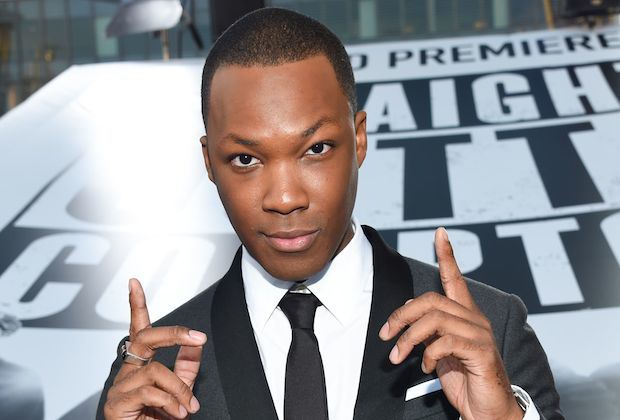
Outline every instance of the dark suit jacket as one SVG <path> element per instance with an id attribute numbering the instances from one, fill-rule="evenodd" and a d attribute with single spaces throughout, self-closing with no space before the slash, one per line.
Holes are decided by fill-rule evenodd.
<path id="1" fill-rule="evenodd" d="M 201 409 L 192 419 L 226 419 L 237 420 L 277 418 L 253 333 L 245 300 L 241 273 L 240 252 L 238 252 L 227 274 L 218 282 L 153 325 L 182 325 L 207 333 L 208 341 L 204 347 L 199 375 L 194 391 L 201 404 Z M 406 361 L 396 367 L 389 362 L 388 355 L 395 342 L 381 342 L 377 333 L 392 311 L 403 304 L 406 299 L 418 296 L 428 291 L 443 292 L 436 267 L 403 257 L 386 245 L 375 230 L 364 225 L 364 231 L 373 248 L 374 277 L 371 309 L 354 418 L 358 420 L 399 419 L 425 419 L 429 420 L 458 419 L 458 415 L 440 391 L 405 402 L 404 398 L 407 387 L 435 378 L 436 374 L 426 375 L 421 370 L 421 346 L 417 347 Z M 549 420 L 563 419 L 559 406 L 559 399 L 545 354 L 533 331 L 526 322 L 526 309 L 519 298 L 474 281 L 467 280 L 470 291 L 479 306 L 492 323 L 494 335 L 512 384 L 519 385 L 527 391 L 537 406 L 542 418 Z M 97 417 L 103 419 L 102 410 L 108 390 L 123 361 L 118 357 L 113 364 L 100 399 Z M 155 359 L 172 368 L 178 348 L 159 349 Z"/>

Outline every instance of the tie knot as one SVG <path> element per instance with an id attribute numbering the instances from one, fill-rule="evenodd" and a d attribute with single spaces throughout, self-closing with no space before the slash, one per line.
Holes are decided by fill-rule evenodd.
<path id="1" fill-rule="evenodd" d="M 313 330 L 314 319 L 316 310 L 316 308 L 322 304 L 317 297 L 310 293 L 297 293 L 288 291 L 280 302 L 279 305 L 281 309 L 288 319 L 293 329 L 308 329 Z"/>

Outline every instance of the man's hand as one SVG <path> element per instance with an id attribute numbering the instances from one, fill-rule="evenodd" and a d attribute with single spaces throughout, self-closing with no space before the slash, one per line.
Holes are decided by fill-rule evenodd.
<path id="1" fill-rule="evenodd" d="M 153 357 L 156 349 L 177 345 L 181 346 L 176 359 L 173 372 L 159 362 L 152 362 L 144 366 L 138 366 L 128 363 L 123 363 L 108 394 L 104 409 L 104 415 L 107 420 L 118 419 L 138 420 L 159 419 L 187 419 L 190 413 L 196 413 L 200 406 L 192 391 L 193 386 L 199 370 L 202 348 L 206 340 L 206 334 L 180 326 L 168 327 L 151 327 L 145 296 L 140 281 L 132 278 L 129 282 L 129 299 L 131 311 L 130 338 L 128 352 L 147 359 Z"/>
<path id="2" fill-rule="evenodd" d="M 439 265 L 439 270 L 445 296 L 437 293 L 429 292 L 408 301 L 393 312 L 379 334 L 381 339 L 390 340 L 404 330 L 389 356 L 392 363 L 397 364 L 405 360 L 415 346 L 424 343 L 426 347 L 423 354 L 422 369 L 425 373 L 436 371 L 447 399 L 458 411 L 464 420 L 522 419 L 524 414 L 514 398 L 506 372 L 495 342 L 490 322 L 476 305 L 455 260 L 452 248 L 444 227 L 435 232 L 435 247 Z"/>

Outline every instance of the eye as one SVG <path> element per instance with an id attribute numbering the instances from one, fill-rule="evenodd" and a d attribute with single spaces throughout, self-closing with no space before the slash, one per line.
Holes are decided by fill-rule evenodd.
<path id="1" fill-rule="evenodd" d="M 258 159 L 250 155 L 246 154 L 239 154 L 241 155 L 236 155 L 231 161 L 231 162 L 233 166 L 242 167 L 247 167 L 252 166 L 259 163 Z"/>
<path id="2" fill-rule="evenodd" d="M 332 146 L 324 142 L 320 142 L 315 144 L 308 149 L 307 154 L 312 155 L 318 155 L 326 153 L 326 152 L 332 148 Z"/>

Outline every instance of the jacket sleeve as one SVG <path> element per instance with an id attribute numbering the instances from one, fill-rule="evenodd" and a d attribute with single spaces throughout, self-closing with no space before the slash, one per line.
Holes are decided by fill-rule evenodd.
<path id="1" fill-rule="evenodd" d="M 522 387 L 529 395 L 538 409 L 541 420 L 563 420 L 564 417 L 559 407 L 559 396 L 556 390 L 554 381 L 547 357 L 534 331 L 527 322 L 527 310 L 520 298 L 515 295 L 510 295 L 504 337 L 501 352 L 508 375 L 512 384 Z"/>
<path id="2" fill-rule="evenodd" d="M 117 347 L 117 356 L 111 366 L 110 373 L 108 377 L 105 382 L 104 387 L 101 393 L 97 409 L 96 418 L 98 420 L 104 420 L 103 408 L 107 399 L 107 395 L 109 390 L 113 384 L 114 380 L 122 365 L 122 361 L 120 355 L 120 348 L 124 342 L 130 338 L 125 336 L 119 343 Z"/>

